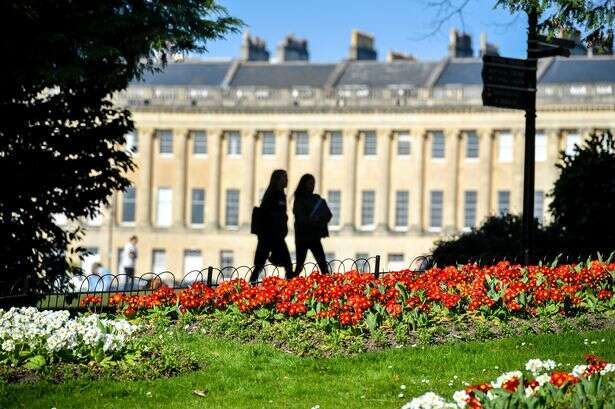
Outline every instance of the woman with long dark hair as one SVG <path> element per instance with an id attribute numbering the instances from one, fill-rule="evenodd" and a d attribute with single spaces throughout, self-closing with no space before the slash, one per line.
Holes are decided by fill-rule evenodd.
<path id="1" fill-rule="evenodd" d="M 263 196 L 259 211 L 260 218 L 258 227 L 256 232 L 258 239 L 254 260 L 254 269 L 251 274 L 250 279 L 250 283 L 255 283 L 258 279 L 260 273 L 264 267 L 267 259 L 271 255 L 271 259 L 275 259 L 273 264 L 283 266 L 286 272 L 286 278 L 292 277 L 292 268 L 290 256 L 288 248 L 285 242 L 285 238 L 288 233 L 287 221 L 288 221 L 285 189 L 288 183 L 288 179 L 286 171 L 281 169 L 273 170 L 269 184 Z"/>
<path id="2" fill-rule="evenodd" d="M 319 266 L 321 273 L 328 274 L 328 267 L 321 239 L 329 235 L 327 224 L 331 220 L 332 214 L 325 200 L 318 195 L 314 193 L 315 185 L 315 179 L 313 175 L 309 174 L 303 174 L 294 193 L 294 198 L 293 211 L 295 219 L 296 266 L 293 276 L 298 276 L 303 268 L 308 249 L 311 251 Z"/>

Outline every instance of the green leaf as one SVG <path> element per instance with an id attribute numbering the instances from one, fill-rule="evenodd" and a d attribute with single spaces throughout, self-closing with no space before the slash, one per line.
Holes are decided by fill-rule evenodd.
<path id="1" fill-rule="evenodd" d="M 36 355 L 29 358 L 24 365 L 25 368 L 33 370 L 38 370 L 44 367 L 45 367 L 46 363 L 47 363 L 45 357 L 41 355 Z"/>
<path id="2" fill-rule="evenodd" d="M 368 328 L 370 331 L 374 331 L 377 328 L 378 324 L 378 315 L 370 311 L 365 315 Z"/>
<path id="3" fill-rule="evenodd" d="M 258 318 L 262 319 L 266 319 L 270 317 L 271 315 L 271 311 L 265 308 L 261 308 L 257 310 L 255 314 Z"/>

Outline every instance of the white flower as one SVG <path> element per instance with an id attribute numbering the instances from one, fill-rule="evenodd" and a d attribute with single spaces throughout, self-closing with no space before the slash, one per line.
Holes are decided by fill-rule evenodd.
<path id="1" fill-rule="evenodd" d="M 550 381 L 550 375 L 546 374 L 542 374 L 538 376 L 535 379 L 538 383 L 541 388 L 542 386 Z"/>
<path id="2" fill-rule="evenodd" d="M 400 387 L 401 390 L 406 390 L 406 385 L 404 384 L 403 383 Z"/>
<path id="3" fill-rule="evenodd" d="M 572 374 L 577 377 L 581 377 L 584 376 L 587 369 L 587 365 L 577 365 L 572 369 L 571 374 Z"/>
<path id="4" fill-rule="evenodd" d="M 549 371 L 554 369 L 557 365 L 555 361 L 551 360 L 530 359 L 525 365 L 525 369 L 531 372 L 535 376 Z"/>
<path id="5" fill-rule="evenodd" d="M 459 390 L 461 391 L 456 391 L 453 395 L 453 399 L 457 405 L 461 409 L 465 408 L 467 403 L 467 399 L 469 399 L 469 395 L 464 391 L 466 390 Z"/>
<path id="6" fill-rule="evenodd" d="M 0 310 L 0 342 L 2 346 L 2 351 L 9 352 L 19 347 L 31 351 L 52 355 L 60 353 L 67 353 L 77 358 L 83 358 L 98 348 L 102 348 L 106 352 L 112 352 L 124 349 L 128 337 L 140 328 L 123 320 L 110 320 L 102 319 L 96 314 L 83 315 L 71 320 L 69 311 L 39 311 L 34 307 L 27 308 L 12 308 L 7 311 Z"/>
<path id="7" fill-rule="evenodd" d="M 404 397 L 404 393 L 399 393 L 398 396 L 398 398 L 403 398 Z"/>
<path id="8" fill-rule="evenodd" d="M 318 405 L 316 405 L 311 408 L 312 409 L 320 409 L 320 406 Z"/>
<path id="9" fill-rule="evenodd" d="M 3 350 L 7 352 L 11 352 L 15 350 L 15 342 L 11 339 L 6 339 L 2 344 L 2 350 Z"/>
<path id="10" fill-rule="evenodd" d="M 605 375 L 608 373 L 613 372 L 615 372 L 615 364 L 611 363 L 609 363 L 600 371 L 600 375 L 604 376 Z"/>
<path id="11" fill-rule="evenodd" d="M 413 399 L 409 402 L 403 405 L 401 409 L 452 409 L 457 408 L 455 404 L 448 402 L 443 398 L 433 392 L 428 392 L 420 396 Z"/>

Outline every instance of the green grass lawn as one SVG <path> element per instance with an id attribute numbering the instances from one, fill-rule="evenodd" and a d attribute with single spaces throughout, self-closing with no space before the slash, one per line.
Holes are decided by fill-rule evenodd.
<path id="1" fill-rule="evenodd" d="M 345 358 L 321 359 L 298 358 L 264 345 L 243 345 L 233 342 L 208 338 L 201 335 L 180 335 L 177 341 L 183 343 L 197 353 L 207 366 L 202 370 L 174 378 L 133 382 L 108 380 L 91 382 L 74 380 L 58 385 L 47 383 L 16 385 L 0 385 L 0 408 L 122 408 L 310 408 L 319 404 L 321 409 L 334 408 L 399 408 L 412 397 L 431 390 L 450 398 L 452 392 L 463 388 L 461 381 L 476 382 L 491 380 L 503 372 L 521 368 L 529 358 L 553 359 L 564 364 L 580 364 L 584 353 L 594 353 L 612 362 L 615 358 L 615 329 L 575 334 L 529 336 L 492 341 L 428 347 L 409 347 Z M 196 389 L 208 391 L 206 397 L 198 397 L 191 392 Z M 407 386 L 404 398 L 397 398 L 402 384 Z"/>

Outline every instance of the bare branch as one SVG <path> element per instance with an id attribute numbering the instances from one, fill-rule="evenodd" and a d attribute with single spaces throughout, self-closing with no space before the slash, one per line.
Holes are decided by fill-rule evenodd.
<path id="1" fill-rule="evenodd" d="M 424 1 L 425 6 L 436 10 L 435 17 L 433 21 L 432 20 L 433 29 L 426 34 L 417 38 L 413 39 L 419 41 L 433 36 L 439 32 L 444 24 L 451 20 L 455 16 L 459 16 L 463 30 L 465 27 L 463 16 L 463 11 L 467 5 L 472 0 L 462 0 L 458 1 L 454 0 L 430 0 L 425 2 Z"/>

